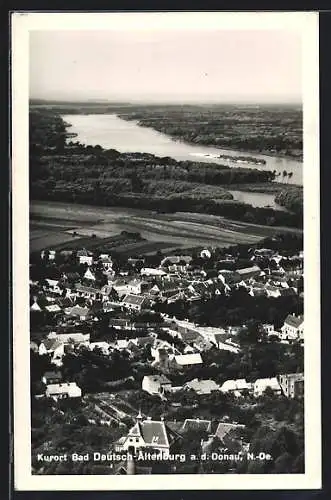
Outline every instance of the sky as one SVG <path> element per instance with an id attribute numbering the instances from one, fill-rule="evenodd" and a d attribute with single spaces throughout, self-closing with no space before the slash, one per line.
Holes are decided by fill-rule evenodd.
<path id="1" fill-rule="evenodd" d="M 196 30 L 153 30 L 146 28 L 141 30 L 132 30 L 30 31 L 29 69 L 30 75 L 30 97 L 44 99 L 83 100 L 105 100 L 127 102 L 195 102 L 300 103 L 302 99 L 301 77 L 301 37 L 293 31 L 267 30 Z"/>

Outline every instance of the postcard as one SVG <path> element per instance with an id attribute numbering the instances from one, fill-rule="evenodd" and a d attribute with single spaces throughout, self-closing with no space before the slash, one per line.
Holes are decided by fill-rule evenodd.
<path id="1" fill-rule="evenodd" d="M 146 490 L 317 489 L 321 487 L 320 302 L 319 225 L 319 121 L 318 12 L 217 12 L 53 13 L 16 11 L 11 16 L 12 80 L 13 366 L 14 482 L 16 490 Z"/>

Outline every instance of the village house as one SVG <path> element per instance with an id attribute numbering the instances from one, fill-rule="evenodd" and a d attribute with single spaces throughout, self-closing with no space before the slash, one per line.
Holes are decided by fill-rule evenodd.
<path id="1" fill-rule="evenodd" d="M 281 296 L 281 288 L 271 285 L 267 284 L 265 287 L 265 291 L 266 291 L 268 297 L 271 297 L 276 298 Z"/>
<path id="2" fill-rule="evenodd" d="M 85 272 L 83 278 L 86 280 L 92 281 L 96 281 L 96 277 L 94 273 L 92 272 L 90 267 L 88 267 Z"/>
<path id="3" fill-rule="evenodd" d="M 165 353 L 169 356 L 173 355 L 172 356 L 180 354 L 180 350 L 179 352 L 174 346 L 169 344 L 168 342 L 159 340 L 160 339 L 156 339 L 153 344 L 151 348 L 151 354 L 155 361 L 158 362 L 160 361 L 160 358 L 164 357 Z"/>
<path id="4" fill-rule="evenodd" d="M 116 296 L 117 298 L 117 292 L 114 290 L 112 285 L 108 284 L 103 286 L 102 287 L 100 290 L 101 294 L 101 298 L 103 302 L 108 301 L 112 298 L 113 300 Z"/>
<path id="5" fill-rule="evenodd" d="M 269 336 L 279 336 L 279 332 L 276 331 L 273 324 L 264 323 L 263 325 L 262 323 L 262 328 L 265 333 Z"/>
<path id="6" fill-rule="evenodd" d="M 64 345 L 62 341 L 57 339 L 58 338 L 48 338 L 44 340 L 39 344 L 39 346 L 38 351 L 40 356 L 46 355 L 47 354 L 52 355 L 53 359 L 60 358 L 64 355 Z"/>
<path id="7" fill-rule="evenodd" d="M 170 380 L 164 375 L 149 375 L 144 377 L 142 383 L 142 390 L 147 392 L 152 395 L 162 395 L 166 392 L 171 390 L 172 384 Z"/>
<path id="8" fill-rule="evenodd" d="M 240 351 L 240 345 L 236 343 L 229 338 L 224 338 L 224 336 L 220 334 L 215 334 L 215 341 L 212 343 L 220 350 L 224 350 L 232 352 L 237 355 Z"/>
<path id="9" fill-rule="evenodd" d="M 304 320 L 303 316 L 297 316 L 293 314 L 289 314 L 286 318 L 282 327 L 281 328 L 281 333 L 280 338 L 283 340 L 303 340 L 304 336 Z"/>
<path id="10" fill-rule="evenodd" d="M 288 398 L 292 399 L 298 397 L 303 397 L 304 391 L 304 373 L 294 373 L 292 374 L 282 374 L 278 376 L 279 383 L 283 394 Z"/>
<path id="11" fill-rule="evenodd" d="M 145 267 L 141 269 L 140 274 L 143 276 L 163 277 L 167 275 L 167 273 L 163 270 L 162 269 Z"/>
<path id="12" fill-rule="evenodd" d="M 97 288 L 92 287 L 83 285 L 79 283 L 78 282 L 75 286 L 76 292 L 76 297 L 84 298 L 93 301 L 101 298 L 102 296 L 101 290 Z"/>
<path id="13" fill-rule="evenodd" d="M 54 384 L 58 383 L 62 381 L 62 375 L 60 371 L 49 371 L 45 372 L 41 379 L 42 381 L 45 385 Z"/>
<path id="14" fill-rule="evenodd" d="M 183 389 L 186 390 L 191 390 L 195 391 L 198 395 L 211 394 L 211 392 L 215 391 L 219 391 L 220 389 L 219 385 L 213 380 L 209 379 L 210 380 L 200 380 L 196 378 L 184 384 Z"/>
<path id="15" fill-rule="evenodd" d="M 174 255 L 176 256 L 170 256 L 166 257 L 161 261 L 160 268 L 162 268 L 166 270 L 171 273 L 174 272 L 179 272 L 183 273 L 187 272 L 188 267 L 191 261 L 192 261 L 192 257 L 183 255 L 178 256 Z"/>
<path id="16" fill-rule="evenodd" d="M 64 311 L 67 316 L 70 317 L 79 319 L 81 321 L 86 321 L 91 314 L 90 308 L 86 307 L 82 307 L 78 305 L 75 305 L 75 306 L 67 308 Z"/>
<path id="17" fill-rule="evenodd" d="M 99 256 L 99 260 L 102 266 L 105 271 L 111 271 L 113 266 L 113 263 L 111 257 L 107 254 L 102 254 Z"/>
<path id="18" fill-rule="evenodd" d="M 90 254 L 86 249 L 82 249 L 82 250 L 77 251 L 77 259 L 79 264 L 86 264 L 90 267 L 93 263 L 93 255 Z"/>
<path id="19" fill-rule="evenodd" d="M 35 295 L 33 298 L 33 301 L 30 307 L 30 310 L 34 312 L 41 312 L 42 310 L 39 304 L 38 303 L 37 298 Z"/>
<path id="20" fill-rule="evenodd" d="M 148 306 L 149 302 L 147 298 L 143 296 L 129 294 L 124 297 L 124 298 L 121 303 L 123 307 L 124 307 L 129 310 L 140 312 L 145 308 Z"/>
<path id="21" fill-rule="evenodd" d="M 195 419 L 185 419 L 185 420 L 180 430 L 181 434 L 189 431 L 195 431 L 210 432 L 211 430 L 211 422 L 212 421 L 203 419 L 197 418 Z"/>
<path id="22" fill-rule="evenodd" d="M 174 441 L 175 437 L 174 433 L 168 428 L 163 420 L 152 420 L 151 418 L 143 419 L 140 413 L 137 417 L 137 423 L 129 430 L 128 434 L 120 438 L 115 444 L 115 451 L 127 451 L 135 454 L 141 450 L 147 450 L 145 449 L 155 450 L 165 454 L 169 453 L 171 445 Z"/>
<path id="23" fill-rule="evenodd" d="M 107 355 L 108 355 L 111 348 L 110 344 L 106 343 L 108 342 L 103 342 L 102 341 L 98 342 L 91 342 L 88 347 L 92 351 L 95 349 L 101 350 L 102 354 Z"/>
<path id="24" fill-rule="evenodd" d="M 134 294 L 138 295 L 143 293 L 147 291 L 149 287 L 149 284 L 145 281 L 137 279 L 132 279 L 127 285 L 127 290 L 128 294 Z"/>
<path id="25" fill-rule="evenodd" d="M 277 395 L 281 394 L 281 388 L 279 383 L 276 377 L 271 377 L 273 378 L 268 378 L 258 379 L 254 382 L 253 389 L 253 391 L 254 397 L 258 397 L 262 396 L 267 389 L 271 390 Z"/>
<path id="26" fill-rule="evenodd" d="M 173 366 L 179 369 L 184 369 L 203 364 L 203 361 L 200 353 L 195 353 L 191 354 L 184 354 L 175 356 L 173 360 Z"/>
<path id="27" fill-rule="evenodd" d="M 249 444 L 244 442 L 243 436 L 245 427 L 245 425 L 237 423 L 223 422 L 219 422 L 219 423 L 215 432 L 213 436 L 221 441 L 221 446 L 226 447 L 228 453 L 240 453 L 245 451 L 249 451 Z"/>
<path id="28" fill-rule="evenodd" d="M 45 306 L 45 310 L 50 313 L 54 313 L 52 314 L 58 313 L 62 311 L 61 307 L 57 304 L 52 304 Z"/>
<path id="29" fill-rule="evenodd" d="M 54 250 L 42 250 L 40 255 L 42 260 L 47 259 L 49 261 L 54 261 L 56 256 L 56 251 Z"/>
<path id="30" fill-rule="evenodd" d="M 253 384 L 246 381 L 246 379 L 237 379 L 235 380 L 228 380 L 224 382 L 220 388 L 221 392 L 226 393 L 231 393 L 238 397 L 242 396 L 242 393 L 249 392 L 253 389 Z"/>
<path id="31" fill-rule="evenodd" d="M 82 393 L 81 389 L 77 385 L 75 382 L 68 382 L 66 383 L 59 383 L 51 384 L 47 385 L 46 392 L 46 397 L 55 399 L 55 400 L 67 398 L 74 398 L 81 397 Z"/>
<path id="32" fill-rule="evenodd" d="M 193 348 L 196 350 L 192 352 L 202 352 L 209 351 L 213 346 L 213 344 L 207 340 L 206 340 L 202 337 L 193 341 Z"/>
<path id="33" fill-rule="evenodd" d="M 120 278 L 108 283 L 109 286 L 110 284 L 117 293 L 120 298 L 128 294 L 128 289 L 129 291 L 128 284 L 128 280 L 125 278 Z"/>
<path id="34" fill-rule="evenodd" d="M 59 284 L 60 283 L 59 280 L 56 280 L 47 278 L 46 280 L 45 278 L 45 289 L 50 292 L 56 294 L 60 295 L 63 293 L 63 289 L 62 288 Z"/>

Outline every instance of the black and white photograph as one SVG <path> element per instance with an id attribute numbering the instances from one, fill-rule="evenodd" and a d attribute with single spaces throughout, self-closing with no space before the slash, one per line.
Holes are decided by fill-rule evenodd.
<path id="1" fill-rule="evenodd" d="M 321 460 L 320 399 L 318 73 L 318 14 L 310 12 L 193 13 L 42 13 L 12 14 L 13 279 L 14 343 L 14 481 L 17 489 L 73 489 L 134 490 L 145 489 L 320 488 Z"/>

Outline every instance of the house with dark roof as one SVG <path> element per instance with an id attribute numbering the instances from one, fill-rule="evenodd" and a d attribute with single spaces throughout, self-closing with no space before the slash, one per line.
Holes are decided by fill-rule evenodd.
<path id="1" fill-rule="evenodd" d="M 248 447 L 247 443 L 244 443 L 243 435 L 245 429 L 245 425 L 236 423 L 223 422 L 219 422 L 216 430 L 214 436 L 221 441 L 221 446 L 225 446 L 228 450 L 228 452 L 235 453 L 241 452 L 246 449 L 248 452 Z"/>
<path id="2" fill-rule="evenodd" d="M 42 377 L 42 382 L 46 385 L 51 384 L 58 383 L 62 381 L 62 375 L 60 371 L 46 371 Z"/>
<path id="3" fill-rule="evenodd" d="M 211 421 L 197 418 L 195 419 L 187 419 L 185 420 L 181 429 L 180 432 L 183 433 L 190 431 L 210 432 L 211 428 Z"/>
<path id="4" fill-rule="evenodd" d="M 122 305 L 127 309 L 140 312 L 140 311 L 148 306 L 149 302 L 146 298 L 146 297 L 138 295 L 131 294 L 127 294 L 122 301 Z"/>
<path id="5" fill-rule="evenodd" d="M 127 435 L 121 437 L 115 444 L 115 451 L 127 451 L 135 454 L 141 450 L 154 450 L 163 453 L 169 453 L 170 448 L 176 437 L 174 433 L 168 428 L 163 420 L 153 420 L 150 418 L 144 419 L 139 413 L 136 423 L 129 431 Z"/>

